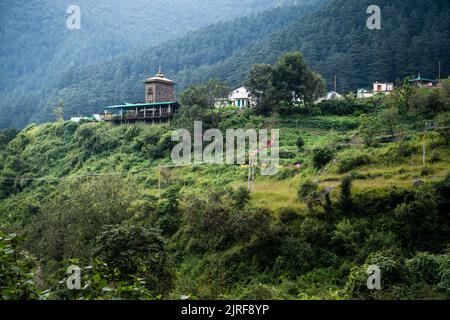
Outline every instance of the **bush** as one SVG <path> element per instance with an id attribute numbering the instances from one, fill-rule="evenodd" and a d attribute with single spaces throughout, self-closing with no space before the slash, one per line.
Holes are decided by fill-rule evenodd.
<path id="1" fill-rule="evenodd" d="M 400 157 L 405 158 L 410 156 L 415 152 L 417 151 L 417 148 L 412 145 L 413 144 L 404 139 L 401 139 L 397 147 L 397 156 Z"/>
<path id="2" fill-rule="evenodd" d="M 1 129 L 0 132 L 0 147 L 5 148 L 8 144 L 11 141 L 17 136 L 19 132 L 15 129 Z"/>
<path id="3" fill-rule="evenodd" d="M 351 298 L 362 299 L 372 299 L 376 298 L 399 299 L 404 293 L 401 292 L 402 288 L 407 288 L 409 284 L 407 270 L 404 265 L 402 256 L 396 250 L 386 250 L 373 253 L 366 259 L 365 264 L 361 266 L 353 267 L 347 280 L 345 287 L 347 293 Z M 367 285 L 368 276 L 367 271 L 369 266 L 378 266 L 381 271 L 381 291 L 373 290 L 368 290 Z"/>
<path id="4" fill-rule="evenodd" d="M 137 277 L 145 279 L 147 288 L 156 294 L 167 294 L 173 285 L 175 270 L 169 254 L 166 252 L 164 242 L 158 231 L 153 229 L 148 229 L 138 226 L 120 225 L 122 226 L 110 226 L 104 227 L 103 231 L 97 239 L 97 247 L 94 252 L 94 256 L 99 259 L 106 262 L 110 267 L 115 268 L 123 275 L 124 279 L 130 279 Z"/>
<path id="5" fill-rule="evenodd" d="M 356 113 L 360 114 L 372 111 L 374 108 L 374 104 L 369 101 L 359 100 L 353 100 L 343 99 L 341 100 L 332 100 L 324 101 L 319 104 L 322 114 L 327 115 L 339 115 L 337 116 L 351 115 Z"/>
<path id="6" fill-rule="evenodd" d="M 416 191 L 414 198 L 406 203 L 403 203 L 397 206 L 394 212 L 394 215 L 397 221 L 397 232 L 401 241 L 405 247 L 412 248 L 419 250 L 432 250 L 443 249 L 446 245 L 442 242 L 447 239 L 446 232 L 446 225 L 442 224 L 438 214 L 436 196 L 432 189 L 422 188 Z"/>
<path id="7" fill-rule="evenodd" d="M 361 237 L 361 233 L 352 223 L 349 219 L 344 218 L 336 224 L 335 230 L 333 231 L 332 238 L 333 242 L 334 242 L 344 250 L 344 253 L 353 253 L 356 249 Z"/>
<path id="8" fill-rule="evenodd" d="M 308 242 L 312 244 L 320 246 L 326 244 L 328 239 L 327 226 L 325 222 L 314 218 L 307 217 L 303 221 L 300 227 L 300 231 L 303 239 Z"/>
<path id="9" fill-rule="evenodd" d="M 406 266 L 408 269 L 410 276 L 417 282 L 423 281 L 429 284 L 437 284 L 440 279 L 440 262 L 438 258 L 434 255 L 427 253 L 418 253 L 415 257 L 411 259 L 406 262 Z"/>
<path id="10" fill-rule="evenodd" d="M 302 151 L 305 144 L 304 139 L 300 136 L 299 136 L 296 141 L 296 145 L 299 151 Z"/>
<path id="11" fill-rule="evenodd" d="M 319 146 L 321 147 L 317 147 L 312 150 L 312 157 L 314 166 L 319 169 L 323 168 L 326 165 L 331 161 L 334 155 L 335 150 L 333 147 L 329 146 Z"/>
<path id="12" fill-rule="evenodd" d="M 446 146 L 450 145 L 450 112 L 444 112 L 446 113 L 441 113 L 436 119 L 437 126 L 441 128 L 442 129 L 438 129 L 438 132 L 440 136 L 444 139 L 445 143 Z"/>
<path id="13" fill-rule="evenodd" d="M 97 259 L 93 263 L 86 267 L 80 268 L 82 276 L 81 283 L 82 286 L 81 290 L 68 290 L 66 286 L 67 277 L 60 282 L 57 289 L 52 291 L 50 295 L 51 299 L 89 300 L 156 300 L 158 297 L 146 287 L 146 280 L 142 278 L 134 277 L 125 281 L 123 276 L 118 269 L 114 269 L 107 264 Z M 69 259 L 70 265 L 75 265 L 79 266 L 79 259 Z"/>
<path id="14" fill-rule="evenodd" d="M 351 188 L 352 190 L 352 182 L 353 178 L 350 176 L 346 176 L 342 181 L 341 185 L 340 198 L 340 206 L 342 213 L 347 215 L 351 213 L 353 210 L 352 193 Z"/>
<path id="15" fill-rule="evenodd" d="M 243 294 L 239 297 L 239 299 L 246 300 L 275 300 L 278 296 L 279 294 L 277 290 L 270 286 L 262 284 L 254 284 L 246 287 Z"/>
<path id="16" fill-rule="evenodd" d="M 0 230 L 0 298 L 3 300 L 23 300 L 42 299 L 46 297 L 37 289 L 34 280 L 34 274 L 30 273 L 30 268 L 29 263 L 23 259 L 23 253 L 19 251 L 18 246 L 19 238 L 14 234 L 7 235 Z"/>
<path id="17" fill-rule="evenodd" d="M 231 197 L 234 202 L 234 204 L 237 209 L 242 209 L 247 205 L 250 200 L 250 191 L 246 190 L 248 189 L 244 187 L 239 187 L 238 189 L 232 192 Z"/>
<path id="18" fill-rule="evenodd" d="M 370 163 L 370 157 L 366 154 L 361 151 L 357 150 L 349 150 L 344 153 L 341 156 L 338 163 L 338 173 L 342 174 L 355 169 L 359 168 L 359 167 L 367 164 Z"/>
<path id="19" fill-rule="evenodd" d="M 271 218 L 267 210 L 256 208 L 246 208 L 239 210 L 234 206 L 236 203 L 222 192 L 210 192 L 205 198 L 194 196 L 186 201 L 183 210 L 184 227 L 181 231 L 182 242 L 186 242 L 187 249 L 193 252 L 218 251 L 223 251 L 238 243 L 246 243 L 252 239 L 261 236 L 267 229 Z"/>
<path id="20" fill-rule="evenodd" d="M 275 175 L 278 180 L 285 180 L 294 177 L 299 171 L 298 169 L 292 168 L 282 168 L 277 171 L 276 175 Z"/>

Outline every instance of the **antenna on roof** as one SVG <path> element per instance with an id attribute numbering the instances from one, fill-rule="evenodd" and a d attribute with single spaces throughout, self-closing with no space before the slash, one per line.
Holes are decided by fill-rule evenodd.
<path id="1" fill-rule="evenodd" d="M 441 62 L 439 59 L 439 84 L 441 81 Z"/>
<path id="2" fill-rule="evenodd" d="M 336 72 L 333 76 L 334 90 L 334 92 L 337 92 L 337 76 Z"/>
<path id="3" fill-rule="evenodd" d="M 158 74 L 161 74 L 161 65 L 159 65 Z"/>

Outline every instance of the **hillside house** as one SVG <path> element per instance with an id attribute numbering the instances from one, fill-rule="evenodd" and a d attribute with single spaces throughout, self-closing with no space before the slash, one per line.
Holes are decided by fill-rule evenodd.
<path id="1" fill-rule="evenodd" d="M 438 83 L 438 81 L 430 79 L 424 78 L 422 78 L 420 73 L 419 71 L 417 78 L 416 78 L 409 80 L 410 85 L 420 87 L 430 87 L 428 88 L 436 87 Z"/>
<path id="2" fill-rule="evenodd" d="M 334 91 L 329 91 L 325 96 L 318 98 L 315 102 L 315 103 L 319 103 L 325 101 L 341 99 L 342 97 L 343 96 Z"/>
<path id="3" fill-rule="evenodd" d="M 376 94 L 390 94 L 394 89 L 394 84 L 392 83 L 381 83 L 377 81 L 377 82 L 373 83 L 372 90 L 373 91 L 371 91 L 364 89 L 358 89 L 357 92 L 357 98 L 363 99 L 372 97 Z"/>
<path id="4" fill-rule="evenodd" d="M 383 94 L 390 93 L 394 90 L 394 84 L 392 83 L 383 83 L 375 82 L 373 85 L 373 92 L 374 94 L 381 93 L 385 93 Z"/>
<path id="5" fill-rule="evenodd" d="M 232 105 L 236 106 L 238 108 L 242 108 L 251 107 L 255 106 L 256 102 L 254 100 L 251 96 L 250 92 L 246 88 L 242 86 L 233 90 L 230 94 L 228 98 Z"/>
<path id="6" fill-rule="evenodd" d="M 150 123 L 157 123 L 170 122 L 171 119 L 180 106 L 176 100 L 175 83 L 164 75 L 159 67 L 158 73 L 154 76 L 147 79 L 143 82 L 145 87 L 145 102 L 132 104 L 128 103 L 121 105 L 110 106 L 105 108 L 104 120 L 118 124 L 139 122 Z"/>

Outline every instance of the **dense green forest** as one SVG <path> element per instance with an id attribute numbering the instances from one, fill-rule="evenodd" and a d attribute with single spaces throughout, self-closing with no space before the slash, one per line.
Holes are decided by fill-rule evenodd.
<path id="1" fill-rule="evenodd" d="M 264 99 L 254 108 L 239 112 L 233 107 L 211 108 L 205 95 L 216 82 L 191 87 L 181 94 L 183 105 L 172 124 L 115 126 L 104 122 L 76 123 L 62 120 L 42 125 L 31 124 L 21 131 L 10 129 L 0 131 L 0 296 L 6 299 L 450 299 L 450 152 L 450 83 L 450 79 L 442 81 L 442 88 L 417 88 L 404 84 L 389 95 L 360 100 L 351 94 L 340 100 L 314 104 L 280 100 L 268 108 Z M 280 128 L 280 165 L 275 176 L 262 176 L 258 167 L 254 191 L 247 190 L 247 166 L 206 164 L 169 168 L 171 151 L 176 143 L 171 140 L 173 130 L 187 127 L 195 120 L 202 120 L 205 127 L 232 128 Z M 288 53 L 271 66 L 273 77 L 289 74 L 302 74 L 309 80 L 314 74 L 298 53 Z M 82 267 L 82 290 L 67 290 L 67 269 L 71 264 Z M 367 290 L 367 268 L 372 265 L 381 268 L 382 288 L 378 291 Z M 284 82 L 288 90 L 297 83 L 295 76 Z M 429 150 L 423 164 L 423 145 Z"/>
<path id="2" fill-rule="evenodd" d="M 338 0 L 334 1 L 314 1 L 295 7 L 274 9 L 261 14 L 210 26 L 173 41 L 115 59 L 109 62 L 85 68 L 75 66 L 66 72 L 58 82 L 57 86 L 48 88 L 44 94 L 24 94 L 21 103 L 17 104 L 17 92 L 7 93 L 1 103 L 5 110 L 13 109 L 18 113 L 13 117 L 3 112 L 0 127 L 13 126 L 20 127 L 29 122 L 40 122 L 50 119 L 53 106 L 61 99 L 65 99 L 67 116 L 82 113 L 100 112 L 105 105 L 143 100 L 140 82 L 162 64 L 164 72 L 178 83 L 179 91 L 189 84 L 202 83 L 211 78 L 220 78 L 232 86 L 242 84 L 249 68 L 253 63 L 272 63 L 284 52 L 296 50 L 302 51 L 308 63 L 326 80 L 329 88 L 333 73 L 338 75 L 337 85 L 339 91 L 355 90 L 361 87 L 369 87 L 373 81 L 398 81 L 408 76 L 413 77 L 420 71 L 423 77 L 438 78 L 438 61 L 441 61 L 443 78 L 449 74 L 448 54 L 450 50 L 449 33 L 449 2 L 442 0 L 395 1 L 395 3 L 385 0 L 378 3 L 382 11 L 382 30 L 367 30 L 366 25 L 367 15 L 366 10 L 371 1 Z"/>
<path id="3" fill-rule="evenodd" d="M 106 1 L 80 3 L 91 8 L 96 17 L 86 14 L 86 26 L 106 27 L 94 34 L 82 33 L 59 42 L 61 30 L 52 29 L 60 8 L 65 11 L 64 3 L 30 1 L 30 9 L 19 19 L 23 4 L 5 1 L 0 4 L 1 36 L 6 45 L 1 48 L 0 112 L 0 300 L 185 299 L 266 299 L 332 300 L 353 299 L 398 300 L 450 299 L 450 151 L 449 2 L 444 0 L 378 1 L 382 15 L 382 30 L 367 30 L 366 25 L 368 0 L 246 1 L 224 0 L 220 6 L 189 0 L 151 3 L 162 10 L 159 18 L 147 17 L 148 2 L 139 0 L 128 6 L 120 0 L 109 16 Z M 245 164 L 197 163 L 173 167 L 172 153 L 177 142 L 171 140 L 176 129 L 193 130 L 193 121 L 202 121 L 203 129 L 279 129 L 279 145 L 270 142 L 270 152 L 278 151 L 280 160 L 275 175 L 262 175 L 263 164 L 255 166 L 254 188 L 249 183 L 252 168 Z M 160 64 L 165 74 L 176 81 L 180 107 L 170 122 L 153 125 L 140 123 L 117 125 L 102 121 L 66 121 L 69 115 L 101 111 L 104 105 L 143 100 L 142 80 L 156 71 Z M 230 105 L 217 107 L 214 102 L 240 83 L 245 85 L 255 100 L 255 107 L 240 109 Z M 360 100 L 353 91 L 377 81 L 396 81 L 394 91 Z M 442 80 L 437 87 L 411 86 L 408 77 L 420 71 L 423 77 L 436 78 L 438 61 L 442 61 Z M 338 89 L 344 96 L 318 103 L 317 99 L 328 90 L 333 72 L 338 74 Z M 368 289 L 368 267 L 377 266 L 381 273 L 381 289 Z M 73 290 L 67 287 L 71 265 L 81 268 L 81 288 Z M 143 45 L 142 30 L 153 25 L 157 36 Z M 167 16 L 172 16 L 168 24 L 159 23 Z M 250 142 L 245 144 L 250 161 Z M 79 44 L 76 52 L 70 50 L 74 43 Z M 24 32 L 31 25 L 37 29 Z M 128 13 L 120 17 L 112 13 Z M 239 10 L 239 17 L 230 17 Z"/>
<path id="4" fill-rule="evenodd" d="M 21 127 L 29 121 L 30 113 L 38 113 L 55 101 L 47 99 L 59 93 L 53 89 L 64 86 L 64 75 L 69 76 L 79 68 L 109 60 L 117 56 L 148 48 L 168 40 L 176 38 L 213 23 L 235 19 L 285 4 L 274 0 L 232 0 L 214 1 L 186 0 L 156 1 L 138 0 L 131 1 L 119 0 L 112 2 L 108 0 L 82 0 L 72 4 L 79 5 L 81 12 L 81 30 L 69 30 L 66 26 L 68 2 L 58 0 L 32 0 L 25 3 L 9 0 L 0 2 L 0 37 L 2 44 L 0 51 L 0 97 L 2 114 L 9 115 L 0 119 L 0 127 L 11 126 Z M 315 0 L 297 1 L 298 3 L 317 1 Z"/>

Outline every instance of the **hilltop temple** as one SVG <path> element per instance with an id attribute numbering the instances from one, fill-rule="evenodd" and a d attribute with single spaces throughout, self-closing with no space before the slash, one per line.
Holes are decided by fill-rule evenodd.
<path id="1" fill-rule="evenodd" d="M 120 124 L 125 124 L 138 122 L 151 123 L 156 123 L 170 122 L 170 120 L 180 106 L 176 99 L 175 83 L 164 75 L 159 67 L 158 73 L 154 76 L 147 79 L 143 82 L 145 86 L 145 102 L 141 103 L 118 105 L 106 107 L 105 110 L 104 120 L 107 121 Z"/>

